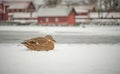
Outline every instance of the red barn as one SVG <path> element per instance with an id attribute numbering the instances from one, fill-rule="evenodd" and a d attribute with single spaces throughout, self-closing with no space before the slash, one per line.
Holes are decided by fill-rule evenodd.
<path id="1" fill-rule="evenodd" d="M 36 21 L 37 20 L 34 16 L 36 9 L 36 8 L 33 2 L 31 1 L 2 1 L 4 5 L 10 6 L 7 8 L 8 13 L 9 17 L 8 15 L 9 21 L 23 22 L 31 22 L 33 20 L 34 21 L 35 20 Z"/>
<path id="2" fill-rule="evenodd" d="M 76 13 L 74 9 L 73 8 L 69 8 L 65 7 L 67 8 L 40 8 L 38 12 L 37 13 L 38 19 L 38 23 L 44 25 L 74 25 L 75 23 L 75 17 Z"/>
<path id="3" fill-rule="evenodd" d="M 0 6 L 0 21 L 4 21 L 9 19 L 8 18 L 7 6 L 5 6 L 1 1 Z"/>
<path id="4" fill-rule="evenodd" d="M 9 6 L 8 11 L 9 13 L 20 12 L 34 12 L 35 10 L 35 6 L 32 1 L 2 1 L 4 4 Z"/>

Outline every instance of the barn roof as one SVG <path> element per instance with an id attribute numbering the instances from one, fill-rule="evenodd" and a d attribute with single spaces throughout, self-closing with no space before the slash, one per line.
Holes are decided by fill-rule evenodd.
<path id="1" fill-rule="evenodd" d="M 55 7 L 57 8 L 40 8 L 37 13 L 37 16 L 42 16 L 40 17 L 45 16 L 43 17 L 48 16 L 46 17 L 50 16 L 48 17 L 55 16 L 68 16 L 72 9 L 73 8 L 66 8 L 68 7 L 64 8 L 59 8 Z"/>
<path id="2" fill-rule="evenodd" d="M 74 8 L 77 13 L 88 13 L 90 9 L 91 10 L 95 7 L 92 5 L 82 5 L 80 6 L 75 6 Z"/>
<path id="3" fill-rule="evenodd" d="M 28 7 L 31 2 L 32 1 L 5 1 L 4 4 L 9 6 L 8 9 L 24 9 Z"/>

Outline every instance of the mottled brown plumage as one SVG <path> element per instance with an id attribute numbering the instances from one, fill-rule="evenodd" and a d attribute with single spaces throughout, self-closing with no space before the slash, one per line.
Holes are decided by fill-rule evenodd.
<path id="1" fill-rule="evenodd" d="M 32 50 L 36 50 L 39 51 L 44 50 L 48 51 L 49 50 L 53 50 L 54 48 L 54 44 L 55 40 L 53 39 L 51 35 L 48 35 L 44 37 L 39 37 L 30 39 L 23 42 L 21 43 L 23 44 L 28 48 Z"/>

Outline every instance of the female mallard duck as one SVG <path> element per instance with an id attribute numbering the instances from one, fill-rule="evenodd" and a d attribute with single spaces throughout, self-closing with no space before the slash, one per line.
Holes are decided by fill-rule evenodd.
<path id="1" fill-rule="evenodd" d="M 44 37 L 39 37 L 30 39 L 23 42 L 21 43 L 23 44 L 28 48 L 32 50 L 38 50 L 36 51 L 44 50 L 48 51 L 49 50 L 53 50 L 54 48 L 54 42 L 56 42 L 52 37 L 51 35 L 48 35 Z"/>

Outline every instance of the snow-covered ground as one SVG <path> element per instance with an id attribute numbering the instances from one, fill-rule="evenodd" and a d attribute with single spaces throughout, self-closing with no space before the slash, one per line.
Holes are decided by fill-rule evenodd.
<path id="1" fill-rule="evenodd" d="M 101 27 L 95 26 L 86 26 L 86 28 L 81 27 L 52 27 L 34 26 L 0 26 L 0 74 L 120 74 L 120 27 L 118 26 L 99 26 Z M 32 35 L 39 36 L 43 36 L 47 34 L 51 34 L 54 36 L 57 41 L 57 43 L 55 43 L 55 47 L 54 50 L 48 51 L 31 51 L 21 44 L 20 43 L 22 39 L 20 40 L 18 39 L 26 37 L 30 38 L 31 37 L 35 37 Z M 82 43 L 75 43 L 78 39 Z M 69 43 L 70 39 L 71 41 L 77 40 L 73 42 Z M 92 42 L 90 41 L 94 41 L 95 39 L 97 43 Z M 65 43 L 61 43 L 62 39 Z M 82 41 L 82 39 L 83 40 L 83 44 Z"/>
<path id="2" fill-rule="evenodd" d="M 50 27 L 42 26 L 0 26 L 0 31 L 27 31 L 31 32 L 29 31 L 34 32 L 41 32 L 47 34 L 54 34 L 52 33 L 56 34 L 59 33 L 63 33 L 70 34 L 68 33 L 73 34 L 81 34 L 83 32 L 87 32 L 88 34 L 91 33 L 96 35 L 97 34 L 109 34 L 110 32 L 110 36 L 112 34 L 119 34 L 120 30 L 120 26 L 96 26 L 94 25 L 90 26 L 92 25 L 88 26 L 90 25 L 85 25 L 85 27 L 84 29 L 82 25 L 80 26 L 73 27 L 71 26 L 67 27 L 69 26 L 64 27 L 52 26 L 53 27 L 49 26 Z"/>
<path id="3" fill-rule="evenodd" d="M 82 44 L 79 45 L 75 44 L 56 44 L 55 49 L 51 51 L 39 51 L 41 52 L 35 51 L 31 51 L 27 49 L 27 48 L 20 44 L 0 44 L 0 74 L 120 74 L 120 45 L 109 45 L 99 44 L 101 45 L 89 44 L 90 45 Z"/>
<path id="4" fill-rule="evenodd" d="M 0 43 L 14 43 L 12 42 L 17 43 L 15 42 L 19 43 L 23 41 L 24 40 L 29 39 L 35 37 L 41 36 L 45 36 L 45 35 L 49 34 L 53 36 L 57 42 L 58 43 L 73 43 L 90 44 L 92 43 L 97 44 L 102 44 L 104 43 L 115 44 L 120 42 L 120 26 L 86 26 L 84 29 L 82 26 L 76 27 L 70 27 L 72 26 L 66 27 L 54 27 L 56 26 L 52 27 L 38 26 L 0 26 Z"/>

